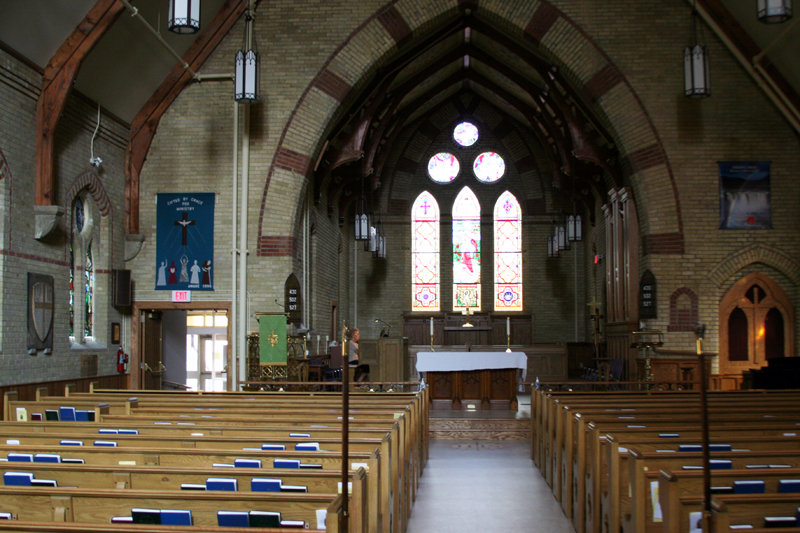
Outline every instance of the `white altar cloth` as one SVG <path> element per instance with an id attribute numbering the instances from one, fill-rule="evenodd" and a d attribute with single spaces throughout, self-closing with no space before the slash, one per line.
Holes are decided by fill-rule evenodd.
<path id="1" fill-rule="evenodd" d="M 466 371 L 486 369 L 494 369 L 517 368 L 522 370 L 522 379 L 525 380 L 527 369 L 527 355 L 523 352 L 451 352 L 417 352 L 416 366 L 417 372 L 455 371 Z"/>

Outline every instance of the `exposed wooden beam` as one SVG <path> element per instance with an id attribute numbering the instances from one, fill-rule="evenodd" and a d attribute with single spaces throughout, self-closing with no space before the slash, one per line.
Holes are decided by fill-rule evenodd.
<path id="1" fill-rule="evenodd" d="M 55 131 L 65 106 L 66 101 L 82 62 L 95 45 L 117 18 L 125 7 L 119 0 L 98 0 L 49 61 L 44 71 L 42 88 L 37 104 L 36 126 L 37 130 L 35 189 L 34 201 L 36 205 L 54 205 L 54 145 Z"/>
<path id="2" fill-rule="evenodd" d="M 126 175 L 126 231 L 130 234 L 137 234 L 139 230 L 139 193 L 140 173 L 161 118 L 185 87 L 193 81 L 192 76 L 182 65 L 176 65 L 134 118 L 131 125 L 130 140 L 126 153 L 125 171 Z M 207 27 L 203 29 L 196 40 L 184 54 L 183 59 L 193 71 L 199 70 L 217 46 L 243 14 L 247 6 L 247 0 L 227 0 Z"/>

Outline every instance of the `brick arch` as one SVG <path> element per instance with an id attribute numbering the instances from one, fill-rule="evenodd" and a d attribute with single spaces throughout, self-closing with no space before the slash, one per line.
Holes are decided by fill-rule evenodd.
<path id="1" fill-rule="evenodd" d="M 589 101 L 606 116 L 621 152 L 622 164 L 637 198 L 657 198 L 660 217 L 649 220 L 645 204 L 640 211 L 645 253 L 683 253 L 683 224 L 676 182 L 662 143 L 648 112 L 628 81 L 607 55 L 578 24 L 547 0 L 536 3 L 519 0 L 516 12 L 506 5 L 490 15 L 518 29 L 537 46 L 546 50 L 559 66 L 572 73 Z M 263 234 L 270 182 L 275 175 L 294 185 L 295 203 L 300 201 L 300 193 L 320 147 L 325 130 L 337 109 L 341 107 L 359 80 L 393 48 L 412 35 L 414 31 L 434 21 L 443 11 L 442 3 L 436 0 L 391 0 L 356 28 L 329 57 L 301 96 L 283 130 L 265 182 L 259 214 L 257 256 L 265 255 L 262 243 L 268 246 L 277 237 Z M 584 63 L 596 66 L 593 70 L 573 70 L 575 49 L 594 56 Z M 664 188 L 671 190 L 671 195 L 655 194 Z M 482 4 L 481 8 L 491 12 L 493 5 Z M 295 220 L 291 218 L 285 227 L 293 228 Z"/>
<path id="2" fill-rule="evenodd" d="M 109 215 L 112 209 L 110 200 L 95 169 L 90 168 L 77 176 L 73 181 L 67 192 L 66 201 L 68 208 L 83 189 L 87 190 L 94 201 L 101 215 L 105 217 Z"/>
<path id="3" fill-rule="evenodd" d="M 709 277 L 719 288 L 723 288 L 726 283 L 744 268 L 751 264 L 760 263 L 771 267 L 785 275 L 795 284 L 800 284 L 800 262 L 779 249 L 761 244 L 752 244 L 731 254 L 720 262 L 709 272 Z"/>

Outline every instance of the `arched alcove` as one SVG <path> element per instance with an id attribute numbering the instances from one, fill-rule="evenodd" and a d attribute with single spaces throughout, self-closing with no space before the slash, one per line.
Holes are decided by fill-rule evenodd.
<path id="1" fill-rule="evenodd" d="M 721 374 L 736 374 L 766 365 L 767 361 L 774 358 L 794 356 L 794 332 L 791 326 L 794 322 L 794 309 L 783 288 L 765 274 L 755 272 L 741 279 L 732 286 L 721 301 L 719 311 L 720 329 L 719 348 L 719 369 Z"/>

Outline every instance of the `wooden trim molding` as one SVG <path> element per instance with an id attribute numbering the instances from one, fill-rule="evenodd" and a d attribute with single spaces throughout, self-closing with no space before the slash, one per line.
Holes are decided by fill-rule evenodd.
<path id="1" fill-rule="evenodd" d="M 66 104 L 66 100 L 83 60 L 122 12 L 124 5 L 118 0 L 98 0 L 81 22 L 59 48 L 50 60 L 44 71 L 42 89 L 37 103 L 36 122 L 36 145 L 35 204 L 41 206 L 54 205 L 54 143 L 56 127 Z"/>

